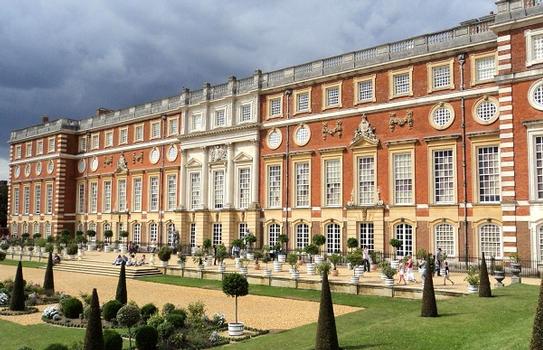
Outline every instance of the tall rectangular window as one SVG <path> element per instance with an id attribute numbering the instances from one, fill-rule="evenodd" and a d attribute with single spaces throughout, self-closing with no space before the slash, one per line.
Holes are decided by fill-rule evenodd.
<path id="1" fill-rule="evenodd" d="M 215 126 L 218 127 L 225 126 L 226 124 L 226 120 L 225 115 L 226 113 L 225 109 L 218 109 L 220 110 L 215 110 Z"/>
<path id="2" fill-rule="evenodd" d="M 36 184 L 34 188 L 34 213 L 36 214 L 40 214 L 41 212 L 41 186 L 40 184 Z"/>
<path id="3" fill-rule="evenodd" d="M 412 167 L 411 153 L 402 153 L 400 154 L 394 154 L 393 159 L 394 190 L 394 194 L 395 204 L 413 204 L 413 190 Z"/>
<path id="4" fill-rule="evenodd" d="M 224 207 L 224 170 L 218 170 L 213 172 L 213 198 L 214 208 L 216 209 L 220 209 Z"/>
<path id="5" fill-rule="evenodd" d="M 361 248 L 366 247 L 369 251 L 373 251 L 374 249 L 374 224 L 372 223 L 360 223 L 359 226 L 359 238 L 360 246 Z"/>
<path id="6" fill-rule="evenodd" d="M 408 73 L 402 73 L 400 74 L 395 74 L 393 77 L 393 95 L 395 96 L 399 96 L 409 94 L 409 93 L 411 89 L 410 74 Z"/>
<path id="7" fill-rule="evenodd" d="M 52 213 L 53 201 L 53 184 L 47 184 L 46 187 L 46 205 L 45 210 L 46 214 L 50 214 Z"/>
<path id="8" fill-rule="evenodd" d="M 17 145 L 16 147 L 15 145 L 15 159 L 20 159 L 22 156 L 22 147 L 21 145 Z"/>
<path id="9" fill-rule="evenodd" d="M 213 240 L 212 242 L 214 246 L 222 244 L 222 224 L 220 223 L 214 223 L 213 226 Z"/>
<path id="10" fill-rule="evenodd" d="M 161 135 L 161 123 L 162 122 L 159 121 L 151 123 L 151 137 L 152 139 L 159 138 Z"/>
<path id="11" fill-rule="evenodd" d="M 496 71 L 495 64 L 495 55 L 491 55 L 475 59 L 475 76 L 476 82 L 486 81 L 493 79 Z"/>
<path id="12" fill-rule="evenodd" d="M 272 165 L 268 167 L 268 206 L 272 208 L 281 206 L 280 200 L 281 186 L 281 165 Z"/>
<path id="13" fill-rule="evenodd" d="M 133 211 L 138 212 L 142 210 L 142 178 L 134 178 L 133 181 Z"/>
<path id="14" fill-rule="evenodd" d="M 340 198 L 341 200 L 341 164 L 339 159 L 333 159 L 324 161 L 325 173 L 325 190 L 326 200 L 325 202 L 327 206 L 336 206 L 341 205 Z"/>
<path id="15" fill-rule="evenodd" d="M 310 189 L 309 167 L 309 163 L 306 162 L 302 163 L 296 163 L 295 167 L 296 195 L 296 207 L 308 207 L 310 204 L 310 198 L 309 193 Z"/>
<path id="16" fill-rule="evenodd" d="M 248 208 L 250 200 L 250 180 L 251 182 L 250 173 L 250 168 L 239 168 L 239 182 L 238 186 L 239 190 L 239 208 Z"/>
<path id="17" fill-rule="evenodd" d="M 77 211 L 80 213 L 84 213 L 85 211 L 85 184 L 82 183 L 78 185 L 78 202 Z"/>
<path id="18" fill-rule="evenodd" d="M 496 202 L 500 202 L 500 169 L 499 150 L 498 146 L 490 146 L 486 147 L 480 147 L 477 149 L 478 173 L 478 178 L 479 200 L 481 203 Z"/>
<path id="19" fill-rule="evenodd" d="M 190 187 L 191 205 L 191 209 L 199 209 L 201 204 L 201 196 L 200 173 L 198 172 L 192 172 L 194 173 L 190 173 Z"/>
<path id="20" fill-rule="evenodd" d="M 159 203 L 159 178 L 155 176 L 151 177 L 150 176 L 149 205 L 149 211 L 158 211 Z"/>
<path id="21" fill-rule="evenodd" d="M 168 185 L 167 194 L 167 210 L 172 210 L 176 209 L 177 201 L 176 202 L 177 194 L 177 179 L 176 175 L 172 174 L 171 174 L 167 176 L 167 187 Z"/>
<path id="22" fill-rule="evenodd" d="M 178 120 L 177 118 L 173 118 L 168 120 L 168 136 L 175 135 L 178 133 Z"/>
<path id="23" fill-rule="evenodd" d="M 195 223 L 191 223 L 190 226 L 190 244 L 191 248 L 195 248 L 196 246 L 196 225 Z"/>
<path id="24" fill-rule="evenodd" d="M 359 81 L 357 84 L 358 98 L 358 102 L 372 101 L 374 98 L 374 92 L 373 79 L 366 79 L 368 80 Z"/>
<path id="25" fill-rule="evenodd" d="M 242 239 L 249 234 L 248 225 L 248 224 L 244 222 L 240 222 L 242 223 L 239 223 L 239 238 Z"/>
<path id="26" fill-rule="evenodd" d="M 531 37 L 532 49 L 532 60 L 537 61 L 543 60 L 543 35 L 539 34 L 540 35 L 535 35 Z"/>
<path id="27" fill-rule="evenodd" d="M 99 144 L 100 136 L 99 134 L 95 134 L 91 135 L 91 149 L 95 150 L 99 148 Z"/>
<path id="28" fill-rule="evenodd" d="M 252 105 L 249 103 L 245 104 L 243 104 L 240 108 L 240 122 L 250 121 L 252 118 Z"/>
<path id="29" fill-rule="evenodd" d="M 109 131 L 105 133 L 105 147 L 112 147 L 113 145 L 113 131 Z"/>
<path id="30" fill-rule="evenodd" d="M 43 154 L 43 142 L 42 140 L 38 140 L 36 146 L 36 154 L 40 155 Z"/>
<path id="31" fill-rule="evenodd" d="M 52 137 L 48 139 L 48 153 L 51 153 L 55 151 L 55 137 Z"/>
<path id="32" fill-rule="evenodd" d="M 117 190 L 118 198 L 118 211 L 123 212 L 127 210 L 126 201 L 126 181 L 127 180 L 123 179 L 122 180 L 118 180 L 118 186 Z"/>
<path id="33" fill-rule="evenodd" d="M 438 204 L 454 203 L 455 194 L 454 177 L 454 173 L 453 152 L 450 148 L 449 150 L 439 150 L 433 151 L 434 198 L 434 202 Z"/>
<path id="34" fill-rule="evenodd" d="M 535 149 L 535 185 L 536 195 L 537 199 L 543 199 L 543 136 L 537 136 L 534 141 Z"/>
<path id="35" fill-rule="evenodd" d="M 26 150 L 26 157 L 31 157 L 32 155 L 32 144 L 30 141 L 28 144 L 27 142 L 25 146 Z"/>
<path id="36" fill-rule="evenodd" d="M 98 183 L 94 182 L 90 184 L 90 210 L 92 213 L 96 213 L 98 209 L 97 207 L 98 199 Z"/>
<path id="37" fill-rule="evenodd" d="M 19 188 L 15 187 L 14 189 L 13 196 L 13 213 L 14 215 L 18 215 L 19 214 L 20 202 L 19 198 L 20 196 L 20 192 Z"/>
<path id="38" fill-rule="evenodd" d="M 203 129 L 202 114 L 198 113 L 199 114 L 192 114 L 191 119 L 191 130 L 193 131 L 197 131 Z"/>
<path id="39" fill-rule="evenodd" d="M 325 106 L 328 107 L 339 106 L 340 104 L 340 86 L 333 86 L 325 89 Z"/>
<path id="40" fill-rule="evenodd" d="M 449 64 L 443 64 L 445 65 L 434 66 L 431 71 L 432 77 L 432 88 L 438 90 L 436 89 L 440 89 L 447 88 L 451 86 L 451 73 Z"/>
<path id="41" fill-rule="evenodd" d="M 143 141 L 144 137 L 144 125 L 142 124 L 140 125 L 136 125 L 134 128 L 134 142 Z"/>
<path id="42" fill-rule="evenodd" d="M 366 156 L 358 158 L 358 199 L 360 205 L 367 205 L 374 204 L 375 182 L 375 161 L 373 156 Z"/>
<path id="43" fill-rule="evenodd" d="M 119 144 L 126 144 L 128 141 L 128 129 L 126 128 L 121 128 L 123 129 L 119 129 Z"/>
<path id="44" fill-rule="evenodd" d="M 310 97 L 309 92 L 303 92 L 296 94 L 296 112 L 304 112 L 309 111 L 310 107 L 309 102 L 310 104 Z"/>
<path id="45" fill-rule="evenodd" d="M 111 212 L 111 195 L 112 185 L 111 181 L 105 181 L 104 184 L 104 196 L 103 211 L 107 213 L 107 212 Z"/>
<path id="46" fill-rule="evenodd" d="M 277 97 L 269 100 L 269 116 L 272 117 L 281 115 L 282 109 L 282 99 L 281 97 Z"/>
<path id="47" fill-rule="evenodd" d="M 85 152 L 87 147 L 86 148 L 87 140 L 87 136 L 83 136 L 79 137 L 79 152 Z"/>

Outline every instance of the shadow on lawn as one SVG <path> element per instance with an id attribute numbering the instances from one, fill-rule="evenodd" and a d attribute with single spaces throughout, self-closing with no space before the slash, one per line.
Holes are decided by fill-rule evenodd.
<path id="1" fill-rule="evenodd" d="M 391 344 L 386 344 L 380 343 L 382 344 L 371 344 L 359 345 L 345 346 L 341 347 L 341 349 L 346 350 L 358 350 L 376 348 L 374 349 L 379 349 L 383 346 L 389 345 Z"/>

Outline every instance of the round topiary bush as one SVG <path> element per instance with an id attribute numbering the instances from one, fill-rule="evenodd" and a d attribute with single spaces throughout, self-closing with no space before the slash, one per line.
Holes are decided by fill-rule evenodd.
<path id="1" fill-rule="evenodd" d="M 0 261 L 1 261 L 5 260 L 6 254 L 7 253 L 1 252 L 0 253 Z"/>
<path id="2" fill-rule="evenodd" d="M 117 300 L 110 300 L 103 305 L 102 310 L 102 314 L 105 320 L 109 322 L 113 319 L 115 319 L 118 311 L 123 305 L 122 303 Z"/>
<path id="3" fill-rule="evenodd" d="M 122 350 L 123 344 L 123 340 L 120 334 L 115 331 L 111 330 L 104 330 L 103 339 L 104 337 L 104 349 L 107 350 Z"/>
<path id="4" fill-rule="evenodd" d="M 158 314 L 153 314 L 147 321 L 147 325 L 152 326 L 150 327 L 156 328 L 162 323 L 164 322 L 164 318 L 160 315 L 157 313 Z"/>
<path id="5" fill-rule="evenodd" d="M 67 318 L 74 319 L 79 318 L 80 314 L 84 313 L 83 312 L 83 305 L 81 301 L 79 299 L 71 297 L 67 297 L 69 298 L 65 298 L 60 301 L 61 310 L 65 317 Z"/>
<path id="6" fill-rule="evenodd" d="M 137 328 L 135 332 L 136 347 L 140 350 L 155 350 L 158 342 L 158 333 L 156 329 L 150 326 L 142 326 Z"/>
<path id="7" fill-rule="evenodd" d="M 162 246 L 164 247 L 161 247 L 157 254 L 160 260 L 164 262 L 166 262 L 170 260 L 172 253 L 172 249 L 166 246 Z"/>
<path id="8" fill-rule="evenodd" d="M 70 255 L 76 255 L 78 251 L 78 247 L 77 244 L 73 243 L 67 246 L 67 254 Z"/>
<path id="9" fill-rule="evenodd" d="M 143 320 L 143 321 L 147 322 L 148 319 L 154 314 L 158 312 L 158 310 L 156 306 L 154 304 L 150 303 L 142 306 L 140 312 L 141 310 L 141 316 Z"/>
<path id="10" fill-rule="evenodd" d="M 69 348 L 63 344 L 55 343 L 47 346 L 44 350 L 69 350 Z"/>
<path id="11" fill-rule="evenodd" d="M 163 305 L 162 312 L 163 315 L 166 315 L 170 313 L 174 310 L 175 310 L 175 305 L 171 303 L 167 303 Z"/>
<path id="12" fill-rule="evenodd" d="M 183 328 L 185 323 L 186 315 L 177 313 L 172 313 L 165 315 L 164 319 L 168 322 L 172 324 L 175 328 Z"/>

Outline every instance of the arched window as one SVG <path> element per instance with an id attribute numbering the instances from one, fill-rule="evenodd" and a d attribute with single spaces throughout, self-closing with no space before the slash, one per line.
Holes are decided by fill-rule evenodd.
<path id="1" fill-rule="evenodd" d="M 149 226 L 149 237 L 151 242 L 153 243 L 157 243 L 158 239 L 158 225 L 155 223 L 151 223 Z"/>
<path id="2" fill-rule="evenodd" d="M 176 243 L 176 236 L 175 224 L 173 223 L 169 223 L 167 226 L 167 231 L 168 235 L 167 240 L 167 244 L 171 247 L 173 247 Z"/>
<path id="3" fill-rule="evenodd" d="M 91 223 L 88 223 L 88 230 L 90 230 L 96 232 L 97 224 L 93 222 L 89 222 Z M 97 236 L 96 238 L 96 235 L 92 237 L 88 237 L 88 239 L 92 242 L 96 242 Z"/>
<path id="4" fill-rule="evenodd" d="M 272 247 L 276 245 L 278 241 L 278 238 L 281 233 L 279 224 L 272 224 L 268 226 L 268 242 L 270 247 Z"/>
<path id="5" fill-rule="evenodd" d="M 452 256 L 456 256 L 456 244 L 455 240 L 454 229 L 452 225 L 447 223 L 443 223 L 435 226 L 434 230 L 435 242 L 435 248 L 441 248 L 443 252 L 447 254 L 450 258 Z"/>
<path id="6" fill-rule="evenodd" d="M 111 229 L 111 224 L 109 223 L 104 223 L 103 228 L 103 232 L 110 231 Z M 105 234 L 104 236 L 104 241 L 108 243 L 112 243 L 111 242 L 112 237 L 105 237 Z"/>
<path id="7" fill-rule="evenodd" d="M 301 224 L 296 225 L 296 248 L 298 249 L 302 249 L 306 247 L 309 243 L 309 225 L 308 225 L 304 223 L 299 223 Z"/>
<path id="8" fill-rule="evenodd" d="M 140 244 L 141 242 L 141 224 L 137 223 L 133 225 L 133 242 L 137 244 Z"/>
<path id="9" fill-rule="evenodd" d="M 45 224 L 45 236 L 46 238 L 51 236 L 52 232 L 52 230 L 51 223 L 47 222 Z"/>
<path id="10" fill-rule="evenodd" d="M 77 231 L 79 231 L 83 232 L 84 230 L 83 229 L 83 225 L 84 224 L 80 223 L 78 225 Z"/>
<path id="11" fill-rule="evenodd" d="M 12 225 L 12 236 L 13 236 L 18 234 L 18 224 L 14 222 Z"/>
<path id="12" fill-rule="evenodd" d="M 40 234 L 40 224 L 37 222 L 35 222 L 34 225 L 33 233 L 36 234 Z"/>
<path id="13" fill-rule="evenodd" d="M 397 255 L 402 256 L 413 255 L 413 230 L 412 226 L 408 224 L 403 223 L 396 225 L 395 230 L 395 238 L 401 241 L 402 245 L 397 249 Z"/>
<path id="14" fill-rule="evenodd" d="M 28 225 L 25 221 L 23 224 L 23 229 L 22 233 L 25 234 L 25 233 L 29 233 L 28 230 Z"/>
<path id="15" fill-rule="evenodd" d="M 331 223 L 326 226 L 326 239 L 327 253 L 331 254 L 332 253 L 339 253 L 341 250 L 341 230 L 340 225 L 335 223 Z"/>
<path id="16" fill-rule="evenodd" d="M 479 231 L 480 254 L 484 253 L 486 258 L 501 258 L 503 250 L 502 243 L 501 230 L 499 226 L 495 224 L 485 224 L 480 226 Z"/>

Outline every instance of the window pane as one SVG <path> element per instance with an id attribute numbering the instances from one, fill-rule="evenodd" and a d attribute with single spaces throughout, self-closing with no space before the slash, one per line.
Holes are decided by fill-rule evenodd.
<path id="1" fill-rule="evenodd" d="M 332 106 L 339 105 L 340 101 L 339 100 L 339 93 L 340 95 L 339 87 L 331 87 L 326 89 L 326 105 L 328 106 Z"/>
<path id="2" fill-rule="evenodd" d="M 305 224 L 298 224 L 296 227 L 296 248 L 298 249 L 302 249 L 306 247 L 309 243 L 309 225 Z"/>
<path id="3" fill-rule="evenodd" d="M 281 205 L 280 201 L 281 181 L 281 167 L 278 165 L 268 166 L 268 207 L 280 207 Z"/>
<path id="4" fill-rule="evenodd" d="M 401 74 L 397 74 L 393 76 L 393 79 L 394 95 L 398 95 L 407 94 L 410 92 L 410 74 L 408 73 L 405 73 Z"/>
<path id="5" fill-rule="evenodd" d="M 223 208 L 224 204 L 224 172 L 225 171 L 221 170 L 219 171 L 215 171 L 214 174 L 214 208 L 219 209 Z"/>
<path id="6" fill-rule="evenodd" d="M 394 188 L 395 194 L 394 196 L 396 204 L 410 204 L 413 202 L 412 189 L 412 170 L 411 153 L 405 153 L 403 154 L 394 154 L 393 160 L 394 172 Z"/>
<path id="7" fill-rule="evenodd" d="M 396 226 L 395 233 L 395 238 L 401 241 L 402 245 L 396 251 L 398 256 L 407 256 L 413 254 L 413 230 L 411 225 L 405 224 L 400 224 Z"/>
<path id="8" fill-rule="evenodd" d="M 359 193 L 358 197 L 360 205 L 367 204 L 374 204 L 374 191 L 375 193 L 374 175 L 375 171 L 374 166 L 374 157 L 370 156 L 371 157 L 364 157 L 358 158 L 358 166 L 359 188 Z"/>
<path id="9" fill-rule="evenodd" d="M 278 238 L 280 234 L 280 225 L 278 224 L 271 224 L 270 226 L 269 224 L 268 232 L 269 246 L 271 247 L 275 246 L 278 242 Z"/>
<path id="10" fill-rule="evenodd" d="M 436 248 L 441 248 L 443 252 L 447 254 L 447 256 L 455 256 L 455 246 L 456 246 L 455 242 L 454 229 L 452 225 L 448 224 L 440 224 L 435 227 L 435 244 Z"/>
<path id="11" fill-rule="evenodd" d="M 240 208 L 248 208 L 250 199 L 250 168 L 243 168 L 239 170 L 239 204 Z"/>
<path id="12" fill-rule="evenodd" d="M 325 161 L 325 178 L 326 200 L 326 205 L 340 205 L 341 191 L 341 176 L 340 159 L 334 159 Z"/>
<path id="13" fill-rule="evenodd" d="M 326 241 L 327 253 L 331 254 L 333 253 L 337 253 L 341 252 L 341 227 L 337 224 L 328 224 L 326 227 Z"/>
<path id="14" fill-rule="evenodd" d="M 492 146 L 490 147 L 482 147 L 478 148 L 478 163 L 479 197 L 480 202 L 500 202 L 500 173 L 499 150 L 497 146 Z"/>
<path id="15" fill-rule="evenodd" d="M 454 203 L 454 173 L 453 154 L 452 150 L 440 150 L 433 152 L 434 158 L 434 185 L 435 203 Z"/>
<path id="16" fill-rule="evenodd" d="M 303 93 L 301 93 L 296 95 L 296 106 L 297 106 L 296 110 L 299 111 L 305 111 L 309 110 L 309 93 L 307 92 Z"/>
<path id="17" fill-rule="evenodd" d="M 489 257 L 502 258 L 502 253 L 501 232 L 499 226 L 492 224 L 486 224 L 481 226 L 479 230 L 480 236 L 480 254 L 484 253 L 486 257 L 491 258 Z"/>
<path id="18" fill-rule="evenodd" d="M 450 86 L 451 81 L 450 76 L 450 67 L 448 64 L 443 66 L 433 67 L 432 70 L 432 76 L 433 88 L 437 89 Z"/>
<path id="19" fill-rule="evenodd" d="M 360 223 L 359 226 L 359 237 L 360 247 L 366 247 L 369 251 L 373 251 L 374 249 L 374 224 L 372 223 Z"/>
<path id="20" fill-rule="evenodd" d="M 296 163 L 296 207 L 305 207 L 309 206 L 309 163 Z"/>
<path id="21" fill-rule="evenodd" d="M 495 60 L 494 56 L 480 58 L 476 60 L 476 80 L 479 81 L 493 79 L 495 72 Z"/>
<path id="22" fill-rule="evenodd" d="M 365 101 L 372 100 L 373 98 L 373 81 L 371 80 L 366 80 L 364 81 L 358 82 L 358 97 L 359 101 Z"/>

